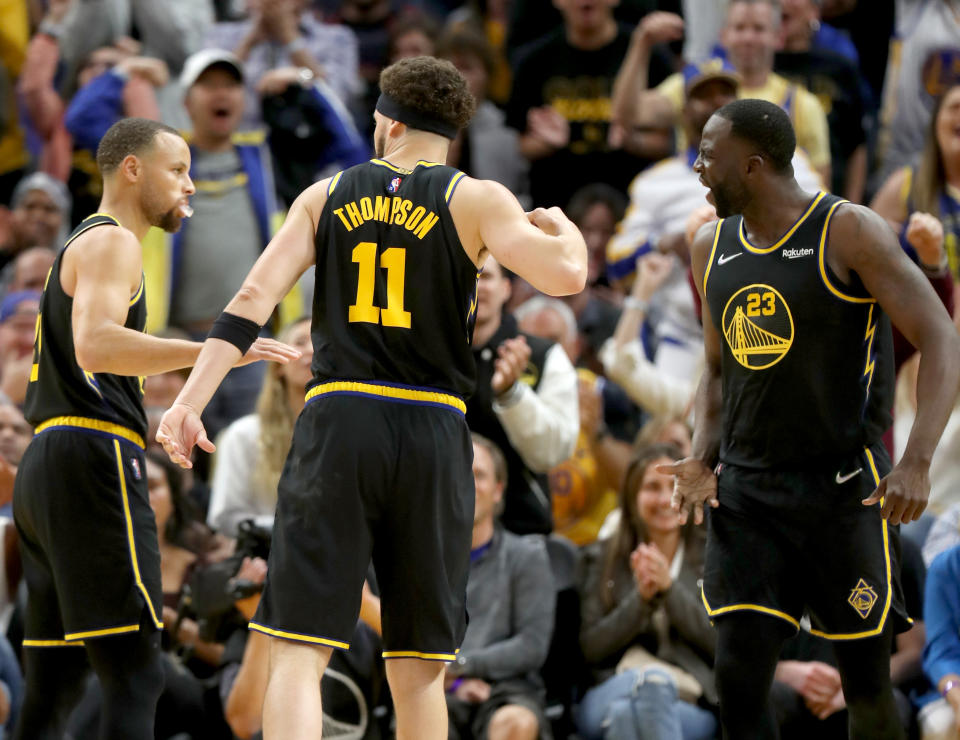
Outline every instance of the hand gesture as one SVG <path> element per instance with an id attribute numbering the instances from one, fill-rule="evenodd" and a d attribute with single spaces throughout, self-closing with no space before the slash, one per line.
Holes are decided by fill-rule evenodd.
<path id="1" fill-rule="evenodd" d="M 161 445 L 172 461 L 186 469 L 192 468 L 191 453 L 195 445 L 209 453 L 215 452 L 215 446 L 207 437 L 199 414 L 190 406 L 176 402 L 162 417 L 156 436 L 156 441 Z"/>
<path id="2" fill-rule="evenodd" d="M 684 21 L 682 17 L 674 13 L 663 11 L 654 11 L 645 15 L 634 31 L 635 36 L 647 47 L 660 43 L 669 42 L 681 39 L 684 33 Z"/>
<path id="3" fill-rule="evenodd" d="M 675 259 L 670 255 L 650 252 L 637 259 L 636 264 L 637 275 L 633 284 L 632 293 L 634 297 L 647 302 L 664 283 L 669 276 L 675 264 Z"/>
<path id="4" fill-rule="evenodd" d="M 235 367 L 247 365 L 261 360 L 276 362 L 280 364 L 286 364 L 299 358 L 303 354 L 300 350 L 271 338 L 258 337 L 244 355 L 236 362 Z"/>
<path id="5" fill-rule="evenodd" d="M 672 578 L 670 574 L 670 564 L 663 553 L 653 544 L 641 543 L 631 555 L 631 566 L 642 597 L 648 601 L 657 594 L 668 590 L 672 584 Z"/>
<path id="6" fill-rule="evenodd" d="M 161 60 L 156 58 L 140 56 L 132 56 L 124 59 L 117 64 L 117 69 L 125 72 L 130 76 L 140 77 L 156 87 L 163 87 L 169 81 L 169 71 L 166 64 Z"/>
<path id="7" fill-rule="evenodd" d="M 569 122 L 560 113 L 550 106 L 544 106 L 537 108 L 532 108 L 528 111 L 527 122 L 528 133 L 555 149 L 561 149 L 567 146 L 570 140 L 570 131 Z"/>
<path id="8" fill-rule="evenodd" d="M 281 68 L 271 69 L 265 72 L 257 83 L 256 90 L 261 97 L 266 97 L 283 94 L 289 87 L 300 83 L 300 67 L 279 67 Z"/>
<path id="9" fill-rule="evenodd" d="M 845 698 L 841 687 L 830 698 L 825 701 L 816 701 L 806 700 L 805 702 L 809 710 L 821 721 L 826 719 L 836 712 L 846 708 Z"/>
<path id="10" fill-rule="evenodd" d="M 538 228 L 546 234 L 552 236 L 556 236 L 560 234 L 562 222 L 567 220 L 561 209 L 557 207 L 552 207 L 547 209 L 540 207 L 526 213 L 529 222 Z"/>
<path id="11" fill-rule="evenodd" d="M 476 678 L 465 678 L 455 691 L 455 696 L 463 701 L 473 704 L 479 704 L 488 700 L 491 693 L 491 686 L 483 680 Z"/>
<path id="12" fill-rule="evenodd" d="M 72 4 L 72 0 L 50 0 L 48 4 L 46 18 L 53 23 L 58 23 L 62 22 L 66 15 Z"/>
<path id="13" fill-rule="evenodd" d="M 908 242 L 916 251 L 922 264 L 934 266 L 940 264 L 944 255 L 944 232 L 942 223 L 939 219 L 929 213 L 915 212 L 910 215 L 905 235 Z"/>
<path id="14" fill-rule="evenodd" d="M 491 386 L 495 396 L 501 396 L 516 383 L 526 368 L 530 358 L 531 351 L 523 335 L 514 338 L 508 339 L 499 346 L 497 351 L 498 355 L 494 363 L 494 372 L 491 382 Z"/>
<path id="15" fill-rule="evenodd" d="M 926 507 L 930 489 L 929 466 L 902 460 L 879 483 L 875 491 L 861 502 L 867 507 L 883 501 L 880 515 L 894 525 L 905 523 L 919 519 Z"/>
<path id="16" fill-rule="evenodd" d="M 703 520 L 703 507 L 705 503 L 714 508 L 719 506 L 717 495 L 717 480 L 712 470 L 697 458 L 686 458 L 673 463 L 656 465 L 656 470 L 662 473 L 675 475 L 674 490 L 671 505 L 679 514 L 680 526 L 685 525 L 692 510 L 694 515 L 694 524 L 699 525 Z"/>

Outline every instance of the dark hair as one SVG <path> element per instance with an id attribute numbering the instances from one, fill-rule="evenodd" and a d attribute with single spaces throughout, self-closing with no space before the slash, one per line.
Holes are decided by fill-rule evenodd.
<path id="1" fill-rule="evenodd" d="M 436 45 L 435 54 L 439 58 L 450 59 L 457 54 L 476 57 L 481 63 L 490 79 L 495 74 L 496 60 L 495 55 L 487 38 L 479 31 L 468 26 L 450 28 L 441 36 Z"/>
<path id="2" fill-rule="evenodd" d="M 205 524 L 199 507 L 184 490 L 184 478 L 182 470 L 170 460 L 166 453 L 155 449 L 151 449 L 146 452 L 146 458 L 163 469 L 171 496 L 172 512 L 165 526 L 164 533 L 167 542 L 178 545 L 197 554 L 201 555 L 211 550 L 213 534 Z"/>
<path id="3" fill-rule="evenodd" d="M 124 118 L 112 125 L 101 140 L 97 149 L 96 158 L 97 165 L 102 175 L 115 171 L 127 155 L 139 155 L 151 146 L 155 137 L 162 132 L 179 136 L 179 132 L 166 124 L 143 118 Z"/>
<path id="4" fill-rule="evenodd" d="M 768 161 L 776 172 L 784 175 L 792 172 L 792 161 L 796 147 L 796 137 L 790 118 L 782 108 L 768 101 L 747 98 L 733 101 L 721 107 L 715 114 L 731 122 L 731 134 L 755 146 L 762 157 Z"/>
<path id="5" fill-rule="evenodd" d="M 451 62 L 431 57 L 422 56 L 400 60 L 384 69 L 380 76 L 380 87 L 383 93 L 407 108 L 460 129 L 466 127 L 473 115 L 476 104 L 463 77 Z"/>
<path id="6" fill-rule="evenodd" d="M 579 225 L 581 220 L 585 217 L 587 212 L 596 204 L 603 204 L 611 211 L 615 223 L 619 223 L 623 218 L 628 202 L 626 196 L 614 187 L 604 183 L 592 183 L 583 186 L 572 195 L 566 210 L 568 218 L 574 223 Z"/>
<path id="7" fill-rule="evenodd" d="M 926 212 L 940 218 L 940 195 L 946 188 L 946 174 L 943 153 L 937 135 L 937 120 L 945 99 L 953 89 L 959 87 L 960 83 L 951 84 L 941 95 L 935 97 L 935 104 L 931 114 L 925 139 L 919 162 L 913 173 L 910 190 L 913 208 L 919 211 Z"/>
<path id="8" fill-rule="evenodd" d="M 438 25 L 430 16 L 417 13 L 411 13 L 400 17 L 391 23 L 389 27 L 389 56 L 392 57 L 395 51 L 398 40 L 409 33 L 420 31 L 434 46 L 440 31 Z"/>
<path id="9" fill-rule="evenodd" d="M 640 518 L 637 509 L 637 493 L 650 465 L 661 458 L 668 458 L 675 461 L 682 458 L 682 452 L 675 444 L 659 443 L 643 448 L 636 453 L 629 464 L 619 492 L 620 521 L 617 530 L 606 543 L 604 556 L 603 575 L 599 583 L 601 600 L 606 608 L 612 608 L 614 601 L 614 572 L 629 560 L 630 554 L 642 542 L 647 542 L 649 537 L 645 524 Z M 692 515 L 684 527 L 682 535 L 685 541 L 690 535 L 693 527 Z"/>

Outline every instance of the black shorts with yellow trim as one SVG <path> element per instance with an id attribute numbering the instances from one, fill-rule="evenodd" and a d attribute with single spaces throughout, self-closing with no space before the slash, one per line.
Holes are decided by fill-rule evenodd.
<path id="1" fill-rule="evenodd" d="M 771 471 L 724 465 L 718 475 L 718 508 L 710 510 L 702 595 L 707 612 L 714 619 L 745 611 L 766 614 L 797 626 L 805 612 L 811 615 L 812 633 L 835 641 L 878 636 L 891 620 L 896 633 L 910 628 L 901 588 L 899 531 L 880 517 L 880 504 L 865 508 L 860 502 L 874 491 L 878 482 L 890 469 L 890 458 L 881 443 L 814 471 Z"/>
<path id="2" fill-rule="evenodd" d="M 138 631 L 146 609 L 148 623 L 162 629 L 162 592 L 156 523 L 149 501 L 142 439 L 133 431 L 101 421 L 65 417 L 54 424 L 42 425 L 23 455 L 15 482 L 13 506 L 28 593 L 23 646 L 32 647 L 80 644 L 85 640 Z"/>
<path id="3" fill-rule="evenodd" d="M 448 661 L 455 658 L 466 627 L 465 601 L 474 506 L 471 441 L 459 398 L 427 389 L 344 381 L 319 385 L 308 394 L 308 403 L 296 423 L 292 447 L 282 474 L 266 583 L 259 608 L 249 628 L 278 638 L 347 649 L 359 615 L 362 585 L 372 556 L 381 596 L 384 658 L 412 657 Z"/>

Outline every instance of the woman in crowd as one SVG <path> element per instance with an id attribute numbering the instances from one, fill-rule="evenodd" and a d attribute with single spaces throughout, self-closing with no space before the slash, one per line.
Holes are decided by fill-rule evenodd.
<path id="1" fill-rule="evenodd" d="M 899 234 L 904 249 L 918 261 L 939 293 L 938 283 L 934 278 L 943 274 L 947 264 L 953 281 L 960 280 L 960 175 L 960 84 L 953 84 L 936 100 L 919 163 L 916 167 L 905 167 L 892 174 L 880 188 L 870 207 L 884 217 Z M 942 237 L 923 227 L 922 214 L 931 214 L 942 223 Z"/>
<path id="2" fill-rule="evenodd" d="M 682 738 L 686 740 L 714 738 L 718 723 L 712 710 L 718 701 L 711 668 L 716 636 L 700 601 L 697 584 L 702 575 L 705 534 L 690 523 L 682 527 L 670 505 L 673 477 L 657 472 L 656 465 L 681 459 L 682 453 L 675 445 L 657 444 L 640 451 L 629 466 L 620 495 L 621 522 L 613 536 L 585 548 L 580 579 L 582 624 L 580 645 L 597 684 L 586 693 L 579 710 L 578 729 L 586 740 L 605 738 Z"/>
<path id="3" fill-rule="evenodd" d="M 213 528 L 231 537 L 236 537 L 239 521 L 252 518 L 258 526 L 268 529 L 272 527 L 277 498 L 277 484 L 290 446 L 295 421 L 305 403 L 305 387 L 311 378 L 312 349 L 309 318 L 300 318 L 279 332 L 278 339 L 301 350 L 302 354 L 298 360 L 284 365 L 273 363 L 267 370 L 255 413 L 238 419 L 224 430 L 218 441 L 218 450 L 213 479 L 208 521 Z"/>

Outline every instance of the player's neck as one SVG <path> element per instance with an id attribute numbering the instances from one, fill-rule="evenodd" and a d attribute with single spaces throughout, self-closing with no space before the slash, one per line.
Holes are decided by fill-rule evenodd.
<path id="1" fill-rule="evenodd" d="M 446 163 L 450 141 L 440 136 L 413 136 L 409 135 L 386 150 L 381 158 L 396 167 L 413 171 L 419 161 Z"/>
<path id="2" fill-rule="evenodd" d="M 139 241 L 142 241 L 150 227 L 150 223 L 143 213 L 138 201 L 134 202 L 130 199 L 121 200 L 105 194 L 98 207 L 98 213 L 110 215 L 118 221 L 121 226 L 131 231 Z"/>
<path id="3" fill-rule="evenodd" d="M 809 206 L 812 195 L 801 189 L 795 181 L 791 180 L 782 184 L 772 184 L 763 190 L 763 197 L 756 197 L 743 210 L 742 214 L 747 235 L 751 242 L 757 246 L 763 248 L 776 243 L 800 218 Z"/>

